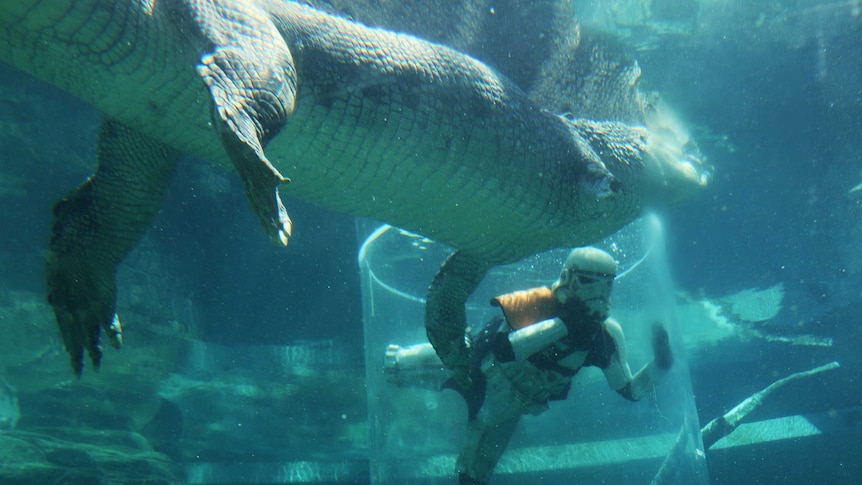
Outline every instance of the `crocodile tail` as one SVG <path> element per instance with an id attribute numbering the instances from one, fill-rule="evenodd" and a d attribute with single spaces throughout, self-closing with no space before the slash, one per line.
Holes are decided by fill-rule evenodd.
<path id="1" fill-rule="evenodd" d="M 444 263 L 434 278 L 429 288 L 426 301 L 425 322 L 427 336 L 444 365 L 455 373 L 455 378 L 461 387 L 470 388 L 469 372 L 470 366 L 470 356 L 465 337 L 467 325 L 466 314 L 466 301 L 479 284 L 491 265 L 482 259 L 467 255 L 460 251 L 455 251 Z"/>

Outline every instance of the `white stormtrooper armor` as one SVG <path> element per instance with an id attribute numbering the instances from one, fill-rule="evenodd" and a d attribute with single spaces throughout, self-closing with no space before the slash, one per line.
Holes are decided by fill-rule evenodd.
<path id="1" fill-rule="evenodd" d="M 627 362 L 625 340 L 620 324 L 610 317 L 610 296 L 618 265 L 608 253 L 593 247 L 575 248 L 568 256 L 559 277 L 551 286 L 512 293 L 494 298 L 491 303 L 502 308 L 505 320 L 483 330 L 473 344 L 476 379 L 482 380 L 481 385 L 459 390 L 467 401 L 470 417 L 468 437 L 456 464 L 462 484 L 487 483 L 522 414 L 539 414 L 547 409 L 549 400 L 566 399 L 574 375 L 584 366 L 595 366 L 601 368 L 610 387 L 627 399 L 635 401 L 647 395 L 673 362 L 666 332 L 659 325 L 654 330 L 653 345 L 656 358 L 633 376 Z M 397 382 L 395 366 L 406 372 L 407 356 L 414 353 L 425 356 L 422 367 L 440 369 L 440 362 L 428 363 L 429 352 L 390 346 L 388 354 L 390 382 Z"/>
<path id="2" fill-rule="evenodd" d="M 610 295 L 617 270 L 617 263 L 608 253 L 593 247 L 585 247 L 572 250 L 565 261 L 564 266 L 558 279 L 553 284 L 551 288 L 556 300 L 563 304 L 574 298 L 584 302 L 596 316 L 608 317 L 610 310 Z"/>

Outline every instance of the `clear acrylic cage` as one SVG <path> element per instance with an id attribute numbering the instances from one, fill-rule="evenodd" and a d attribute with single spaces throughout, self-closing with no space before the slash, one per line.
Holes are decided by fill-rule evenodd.
<path id="1" fill-rule="evenodd" d="M 676 355 L 674 368 L 651 396 L 633 404 L 611 391 L 598 368 L 586 368 L 577 373 L 567 400 L 551 402 L 550 409 L 539 416 L 524 416 L 496 470 L 494 483 L 506 483 L 543 478 L 548 483 L 649 483 L 706 483 L 708 479 L 689 374 L 676 326 L 675 301 L 664 249 L 660 219 L 650 215 L 597 244 L 621 263 L 612 298 L 612 315 L 622 323 L 628 345 L 628 360 L 634 373 L 652 358 L 649 335 L 652 322 L 659 320 L 668 328 Z M 364 222 L 359 229 L 364 241 L 359 254 L 362 277 L 368 392 L 371 479 L 373 483 L 455 483 L 455 458 L 466 433 L 467 413 L 463 399 L 453 390 L 436 390 L 447 373 L 428 352 L 423 321 L 424 291 L 451 248 L 395 228 Z M 556 278 L 568 249 L 545 252 L 515 264 L 493 268 L 468 302 L 468 324 L 478 328 L 500 312 L 488 303 L 495 295 L 551 283 Z M 388 348 L 391 365 L 394 350 L 426 364 L 411 372 L 401 372 L 396 380 L 385 369 Z"/>

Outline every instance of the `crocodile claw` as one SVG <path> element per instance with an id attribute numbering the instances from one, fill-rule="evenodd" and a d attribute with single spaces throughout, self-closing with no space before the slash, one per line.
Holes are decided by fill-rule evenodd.
<path id="1" fill-rule="evenodd" d="M 76 375 L 80 377 L 83 371 L 85 350 L 95 369 L 99 368 L 103 352 L 101 341 L 102 329 L 113 347 L 118 348 L 122 345 L 122 327 L 115 313 L 115 282 L 112 276 L 104 276 L 84 268 L 67 258 L 63 260 L 54 256 L 49 259 L 47 270 L 48 274 L 48 302 L 53 308 L 65 348 L 70 355 L 71 365 Z"/>
<path id="2" fill-rule="evenodd" d="M 213 118 L 217 132 L 230 158 L 244 182 L 246 194 L 251 206 L 269 235 L 278 245 L 287 246 L 291 232 L 292 224 L 278 192 L 278 186 L 290 182 L 267 159 L 263 150 L 263 142 L 269 131 L 278 131 L 284 122 L 284 116 L 267 119 L 260 116 L 255 109 L 250 109 L 244 105 L 253 104 L 255 100 L 239 96 L 242 91 L 231 87 L 234 83 L 230 76 L 235 73 L 224 65 L 232 64 L 223 58 L 231 51 L 224 49 L 215 54 L 206 56 L 198 69 L 209 88 L 213 99 Z M 291 111 L 292 101 L 286 102 L 278 111 Z M 261 131 L 258 127 L 267 126 L 266 130 Z"/>
<path id="3" fill-rule="evenodd" d="M 280 246 L 287 246 L 292 233 L 292 222 L 280 197 L 278 189 L 279 184 L 288 183 L 289 179 L 280 176 L 277 171 L 267 172 L 251 168 L 261 168 L 265 165 L 257 165 L 258 158 L 249 164 L 237 164 L 237 167 L 243 177 L 247 199 L 271 239 Z M 234 159 L 235 163 L 239 163 L 238 160 L 250 160 L 239 156 Z M 249 151 L 243 152 L 250 155 Z"/>

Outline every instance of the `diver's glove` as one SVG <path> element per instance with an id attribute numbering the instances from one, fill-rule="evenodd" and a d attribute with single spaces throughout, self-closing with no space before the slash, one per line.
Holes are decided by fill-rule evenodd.
<path id="1" fill-rule="evenodd" d="M 509 338 L 509 334 L 505 332 L 496 332 L 492 340 L 491 347 L 494 356 L 498 362 L 510 362 L 515 360 L 516 356 L 511 342 Z"/>
<path id="2" fill-rule="evenodd" d="M 657 322 L 652 326 L 652 344 L 654 356 L 653 360 L 644 366 L 634 375 L 629 383 L 617 390 L 623 397 L 632 401 L 637 401 L 649 394 L 658 383 L 662 380 L 673 363 L 673 356 L 667 332 L 662 325 Z"/>
<path id="3" fill-rule="evenodd" d="M 654 361 L 656 366 L 660 369 L 664 371 L 668 370 L 673 364 L 673 356 L 667 332 L 660 323 L 654 323 L 652 331 L 652 344 L 654 355 Z"/>

